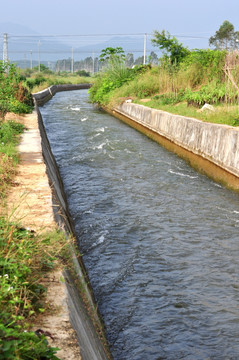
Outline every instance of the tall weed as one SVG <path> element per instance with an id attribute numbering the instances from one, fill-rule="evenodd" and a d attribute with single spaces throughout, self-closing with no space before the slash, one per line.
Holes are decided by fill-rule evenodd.
<path id="1" fill-rule="evenodd" d="M 49 233 L 39 236 L 34 235 L 31 231 L 24 228 L 17 224 L 13 223 L 8 219 L 1 217 L 0 222 L 0 313 L 1 318 L 0 331 L 0 358 L 9 359 L 59 359 L 54 355 L 58 349 L 49 347 L 45 336 L 31 332 L 29 323 L 36 314 L 44 311 L 44 306 L 42 301 L 42 297 L 47 289 L 40 283 L 45 272 L 53 268 L 58 253 L 62 253 L 62 249 L 66 246 L 65 238 L 64 234 L 56 232 Z"/>

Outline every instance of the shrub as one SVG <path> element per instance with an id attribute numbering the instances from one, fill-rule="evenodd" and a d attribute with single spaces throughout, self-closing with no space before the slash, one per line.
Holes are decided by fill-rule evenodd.
<path id="1" fill-rule="evenodd" d="M 84 70 L 78 70 L 76 73 L 76 75 L 86 77 L 90 77 L 90 73 Z"/>
<path id="2" fill-rule="evenodd" d="M 39 74 L 37 74 L 37 76 L 29 78 L 26 79 L 25 84 L 31 91 L 34 87 L 35 86 L 37 86 L 46 81 L 46 79 L 43 75 Z"/>
<path id="3" fill-rule="evenodd" d="M 22 113 L 20 112 L 26 113 L 31 112 L 33 108 L 33 103 L 30 92 L 26 89 L 21 81 L 22 77 L 21 78 L 19 74 L 15 65 L 0 61 L 0 118 L 4 118 L 5 114 L 9 111 L 12 111 L 18 113 Z"/>
<path id="4" fill-rule="evenodd" d="M 135 77 L 137 70 L 133 70 L 126 67 L 123 61 L 117 57 L 112 57 L 111 61 L 109 61 L 108 65 L 103 72 L 99 74 L 96 78 L 95 84 L 93 86 L 89 91 L 90 95 L 90 100 L 97 103 L 101 104 L 106 103 L 110 92 L 115 89 L 121 87 L 125 83 L 131 80 Z"/>
<path id="5" fill-rule="evenodd" d="M 49 347 L 44 335 L 33 333 L 30 329 L 28 322 L 36 313 L 45 311 L 42 307 L 41 299 L 46 290 L 40 281 L 44 273 L 53 267 L 53 263 L 57 256 L 55 243 L 58 242 L 58 252 L 62 250 L 65 239 L 63 233 L 54 232 L 40 236 L 36 236 L 30 231 L 16 224 L 10 222 L 2 217 L 0 220 L 0 282 L 1 289 L 0 296 L 0 314 L 1 318 L 0 333 L 0 358 L 9 359 L 59 359 L 54 355 L 57 349 Z"/>
<path id="6" fill-rule="evenodd" d="M 59 358 L 54 355 L 58 349 L 56 348 L 49 347 L 45 335 L 38 335 L 31 331 L 27 331 L 16 325 L 12 327 L 0 324 L 0 359 L 13 359 L 17 360 L 24 359 L 28 360 L 33 359 L 39 360 L 46 359 L 59 360 Z"/>

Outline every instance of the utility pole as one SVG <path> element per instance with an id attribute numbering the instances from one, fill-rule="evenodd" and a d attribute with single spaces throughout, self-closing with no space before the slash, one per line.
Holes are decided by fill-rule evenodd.
<path id="1" fill-rule="evenodd" d="M 40 73 L 40 41 L 39 39 L 38 46 L 38 70 Z"/>
<path id="2" fill-rule="evenodd" d="M 30 69 L 32 69 L 32 49 L 30 52 Z"/>
<path id="3" fill-rule="evenodd" d="M 144 58 L 143 63 L 145 66 L 146 62 L 146 49 L 147 39 L 147 35 L 145 32 L 144 41 Z"/>
<path id="4" fill-rule="evenodd" d="M 2 35 L 4 36 L 3 51 L 3 63 L 6 63 L 8 60 L 8 35 L 9 34 L 5 33 Z"/>
<path id="5" fill-rule="evenodd" d="M 71 71 L 73 75 L 74 72 L 74 50 L 72 46 L 72 54 L 71 67 Z"/>
<path id="6" fill-rule="evenodd" d="M 94 76 L 95 71 L 94 66 L 95 68 L 95 55 L 93 51 L 93 67 L 92 72 Z"/>

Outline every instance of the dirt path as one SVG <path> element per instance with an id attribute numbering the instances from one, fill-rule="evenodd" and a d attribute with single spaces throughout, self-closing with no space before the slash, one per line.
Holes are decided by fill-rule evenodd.
<path id="1" fill-rule="evenodd" d="M 24 124 L 27 129 L 21 137 L 21 142 L 19 146 L 20 160 L 17 170 L 17 174 L 15 178 L 15 186 L 13 186 L 8 197 L 6 210 L 11 220 L 20 222 L 24 226 L 38 232 L 56 228 L 53 215 L 52 206 L 52 197 L 45 166 L 42 156 L 41 142 L 36 113 L 28 115 L 20 116 L 12 114 L 7 114 L 7 119 L 15 119 Z M 34 330 L 39 328 L 50 333 L 55 340 L 48 339 L 52 346 L 62 349 L 56 355 L 63 360 L 72 360 L 81 359 L 79 346 L 78 346 L 75 333 L 71 326 L 67 307 L 66 288 L 63 279 L 62 272 L 60 268 L 49 274 L 44 280 L 44 284 L 47 288 L 46 306 L 50 309 L 39 318 Z"/>

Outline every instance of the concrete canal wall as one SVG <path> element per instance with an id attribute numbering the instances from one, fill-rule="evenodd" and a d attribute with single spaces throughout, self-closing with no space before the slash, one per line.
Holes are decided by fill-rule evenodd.
<path id="1" fill-rule="evenodd" d="M 192 165 L 218 181 L 223 183 L 239 191 L 239 129 L 230 126 L 203 122 L 199 120 L 182 116 L 172 114 L 162 111 L 149 108 L 141 105 L 125 102 L 114 109 L 114 114 L 126 122 L 130 121 L 130 125 L 135 127 L 140 126 L 139 130 L 145 133 L 156 140 L 186 159 Z M 168 147 L 163 140 L 164 138 L 168 141 Z M 157 135 L 162 138 L 161 142 Z"/>
<path id="2" fill-rule="evenodd" d="M 239 133 L 238 129 L 229 126 L 205 123 L 195 119 L 174 115 L 158 110 L 151 109 L 144 106 L 125 102 L 112 111 L 108 110 L 115 116 L 157 141 L 170 150 L 185 158 L 191 165 L 204 172 L 216 180 L 224 183 L 239 191 Z M 42 143 L 43 155 L 46 165 L 50 183 L 53 189 L 53 194 L 55 201 L 55 214 L 59 224 L 64 226 L 67 232 L 74 232 L 74 227 L 71 220 L 64 192 L 64 187 L 61 180 L 60 174 L 49 144 L 38 105 L 42 105 L 49 100 L 59 91 L 64 91 L 90 88 L 91 84 L 82 84 L 78 85 L 59 85 L 53 86 L 43 91 L 33 95 L 35 100 Z M 65 277 L 68 289 L 69 307 L 73 326 L 77 332 L 83 360 L 99 360 L 108 358 L 101 341 L 98 337 L 92 321 L 84 307 L 81 298 L 70 273 L 66 270 Z M 87 292 L 90 303 L 94 306 L 94 300 L 90 288 L 87 284 L 88 280 L 85 273 L 84 264 L 78 261 L 76 254 L 72 251 L 72 260 L 75 265 L 75 270 L 80 281 L 83 281 L 86 285 L 84 291 Z M 95 322 L 101 323 L 97 313 L 95 313 Z"/>
<path id="3" fill-rule="evenodd" d="M 104 335 L 103 325 L 99 314 L 96 309 L 97 309 L 86 272 L 82 261 L 79 255 L 72 248 L 72 267 L 73 271 L 66 270 L 64 274 L 67 290 L 68 306 L 72 325 L 76 332 L 80 347 L 81 357 L 84 360 L 106 360 L 110 358 L 109 352 Z M 68 208 L 67 202 L 64 191 L 64 187 L 61 178 L 60 173 L 49 143 L 38 104 L 41 105 L 50 99 L 56 92 L 61 91 L 73 90 L 89 88 L 88 84 L 79 85 L 61 86 L 62 85 L 53 86 L 39 93 L 33 95 L 35 102 L 35 108 L 37 112 L 38 122 L 41 138 L 43 156 L 46 167 L 50 185 L 51 185 L 53 198 L 53 208 L 56 220 L 59 226 L 64 228 L 67 234 L 74 234 L 74 227 Z M 91 309 L 91 316 L 86 308 L 86 305 L 83 303 L 79 287 L 87 299 L 87 307 Z M 98 334 L 99 330 L 101 334 L 101 340 Z"/>
<path id="4" fill-rule="evenodd" d="M 89 89 L 91 86 L 91 84 L 86 83 L 84 84 L 73 84 L 57 85 L 53 85 L 37 93 L 34 93 L 33 96 L 35 100 L 39 106 L 42 105 L 48 101 L 58 92 L 76 90 L 85 89 Z"/>

